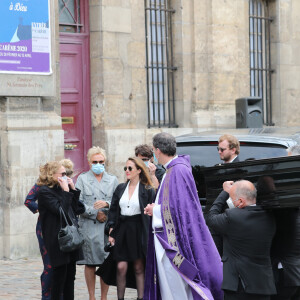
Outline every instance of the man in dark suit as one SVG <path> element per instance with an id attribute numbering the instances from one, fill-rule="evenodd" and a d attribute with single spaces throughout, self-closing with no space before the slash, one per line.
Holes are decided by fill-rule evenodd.
<path id="1" fill-rule="evenodd" d="M 235 136 L 227 134 L 220 136 L 218 143 L 219 143 L 217 148 L 220 158 L 223 162 L 224 164 L 229 163 L 239 162 L 239 158 L 238 155 L 240 152 L 240 144 L 238 140 Z M 211 228 L 209 228 L 211 232 L 214 241 L 220 255 L 221 257 L 223 253 L 223 240 L 221 235 L 216 232 Z M 229 194 L 225 191 L 222 191 L 220 195 L 218 196 L 220 197 L 225 201 L 229 198 Z M 228 208 L 226 205 L 223 209 Z"/>
<path id="2" fill-rule="evenodd" d="M 244 180 L 234 182 L 225 182 L 223 185 L 224 190 L 228 192 L 231 198 L 235 208 L 223 211 L 226 204 L 224 197 L 218 197 L 209 211 L 207 218 L 207 224 L 214 230 L 223 236 L 223 244 L 224 250 L 222 259 L 223 263 L 223 281 L 222 288 L 224 291 L 224 300 L 269 300 L 271 295 L 276 293 L 270 257 L 270 250 L 273 237 L 275 233 L 275 221 L 273 215 L 256 205 L 256 190 L 254 186 L 251 182 Z"/>

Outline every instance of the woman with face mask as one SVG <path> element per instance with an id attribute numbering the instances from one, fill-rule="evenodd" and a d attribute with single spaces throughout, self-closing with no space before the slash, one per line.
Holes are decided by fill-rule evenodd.
<path id="1" fill-rule="evenodd" d="M 114 191 L 118 184 L 116 176 L 110 174 L 105 171 L 106 153 L 101 147 L 93 147 L 88 150 L 87 157 L 89 163 L 90 169 L 89 171 L 80 175 L 77 180 L 76 187 L 81 190 L 80 199 L 85 205 L 86 211 L 80 216 L 79 223 L 85 241 L 82 248 L 83 249 L 84 259 L 77 263 L 80 264 L 85 265 L 85 277 L 89 295 L 89 300 L 95 300 L 95 289 L 96 279 L 95 272 L 96 266 L 101 265 L 107 256 L 107 254 L 104 250 L 104 247 L 108 240 L 108 239 L 104 232 L 108 211 Z M 101 296 L 101 300 L 106 300 L 107 298 L 108 286 L 100 278 Z"/>
<path id="2" fill-rule="evenodd" d="M 63 294 L 63 299 L 74 300 L 74 283 L 76 271 L 76 261 L 82 258 L 81 249 L 75 250 L 71 252 L 62 252 L 59 247 L 58 240 L 58 234 L 62 226 L 61 221 L 60 208 L 62 208 L 69 221 L 73 220 L 73 223 L 77 223 L 76 215 L 84 212 L 84 206 L 79 200 L 80 191 L 76 189 L 71 178 L 67 177 L 65 167 L 59 162 L 49 162 L 40 167 L 40 174 L 37 183 L 39 187 L 37 196 L 38 200 L 38 208 L 43 239 L 45 247 L 49 256 L 52 271 L 51 282 L 51 300 L 60 300 Z"/>

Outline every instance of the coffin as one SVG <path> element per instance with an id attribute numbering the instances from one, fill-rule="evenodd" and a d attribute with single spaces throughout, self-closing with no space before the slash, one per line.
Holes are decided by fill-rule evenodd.
<path id="1" fill-rule="evenodd" d="M 251 181 L 257 187 L 257 204 L 262 206 L 267 209 L 273 209 L 293 207 L 300 207 L 300 155 L 298 156 L 291 156 L 268 159 L 254 160 L 249 160 L 236 163 L 225 164 L 212 167 L 202 168 L 200 170 L 205 178 L 206 194 L 206 203 L 205 212 L 207 212 L 216 198 L 222 190 L 222 185 L 224 181 L 230 180 L 234 181 L 244 179 Z"/>

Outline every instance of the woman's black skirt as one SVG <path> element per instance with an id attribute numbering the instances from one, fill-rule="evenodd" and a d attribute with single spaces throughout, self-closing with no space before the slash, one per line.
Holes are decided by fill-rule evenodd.
<path id="1" fill-rule="evenodd" d="M 142 244 L 142 218 L 141 213 L 137 215 L 129 216 L 120 216 L 120 220 L 119 225 L 116 231 L 115 244 L 113 251 L 113 259 L 118 262 L 119 261 L 123 261 L 132 262 L 140 258 L 144 258 Z"/>
<path id="2" fill-rule="evenodd" d="M 129 216 L 121 216 L 118 225 L 114 230 L 116 230 L 115 241 L 115 245 L 112 251 L 95 273 L 100 276 L 106 284 L 116 286 L 117 262 L 122 261 L 128 261 L 128 269 L 126 275 L 126 287 L 136 289 L 135 272 L 134 274 L 133 262 L 138 259 L 141 258 L 145 259 L 142 249 L 142 217 L 139 213 L 139 215 Z"/>

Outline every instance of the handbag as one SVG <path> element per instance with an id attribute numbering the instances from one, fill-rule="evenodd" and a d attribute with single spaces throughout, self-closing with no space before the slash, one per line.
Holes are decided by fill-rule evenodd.
<path id="1" fill-rule="evenodd" d="M 79 231 L 77 224 L 74 224 L 74 220 L 70 217 L 71 223 L 71 225 L 70 225 L 62 208 L 61 206 L 60 208 L 60 219 L 61 227 L 58 234 L 58 241 L 60 249 L 63 252 L 71 252 L 81 247 L 84 242 L 84 241 L 83 237 Z M 62 227 L 62 217 L 64 218 L 66 225 L 65 227 Z"/>
<path id="2" fill-rule="evenodd" d="M 113 245 L 109 242 L 105 245 L 104 250 L 106 252 L 111 252 L 113 249 L 114 245 Z"/>

